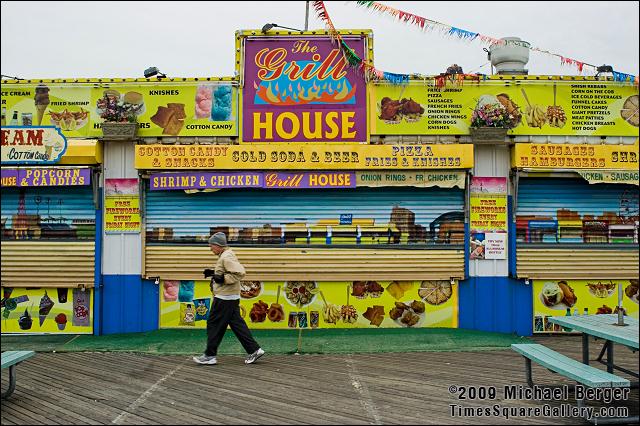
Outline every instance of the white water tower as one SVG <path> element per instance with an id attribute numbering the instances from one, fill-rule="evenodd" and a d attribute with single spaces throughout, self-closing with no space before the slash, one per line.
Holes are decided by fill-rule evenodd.
<path id="1" fill-rule="evenodd" d="M 488 54 L 488 58 L 496 69 L 497 74 L 527 75 L 529 71 L 523 67 L 529 62 L 529 57 L 530 43 L 522 40 L 518 37 L 504 37 L 500 39 L 505 43 L 494 44 L 489 47 Z"/>

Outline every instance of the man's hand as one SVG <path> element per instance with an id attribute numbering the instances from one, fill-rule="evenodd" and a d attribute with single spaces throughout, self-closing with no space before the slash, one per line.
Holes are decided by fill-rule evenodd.
<path id="1" fill-rule="evenodd" d="M 213 276 L 213 280 L 218 284 L 224 284 L 224 274 L 219 274 L 221 275 L 214 274 Z"/>
<path id="2" fill-rule="evenodd" d="M 212 269 L 206 268 L 208 269 L 204 269 L 203 272 L 205 278 L 213 277 L 215 273 L 214 269 Z"/>

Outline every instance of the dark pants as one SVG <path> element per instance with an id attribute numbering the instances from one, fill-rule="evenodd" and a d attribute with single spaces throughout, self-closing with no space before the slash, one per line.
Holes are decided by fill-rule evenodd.
<path id="1" fill-rule="evenodd" d="M 246 323 L 240 315 L 239 300 L 224 300 L 214 297 L 213 302 L 207 322 L 207 347 L 205 353 L 208 356 L 216 356 L 218 347 L 224 336 L 227 326 L 229 325 L 247 353 L 250 354 L 254 352 L 261 346 L 254 340 Z"/>

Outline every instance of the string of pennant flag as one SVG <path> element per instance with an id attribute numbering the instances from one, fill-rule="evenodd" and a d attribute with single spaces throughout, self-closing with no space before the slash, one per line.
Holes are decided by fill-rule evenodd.
<path id="1" fill-rule="evenodd" d="M 535 51 L 545 53 L 559 57 L 562 65 L 572 65 L 577 67 L 580 72 L 587 66 L 597 68 L 593 65 L 549 52 L 538 48 L 531 48 L 528 43 L 511 40 L 507 41 L 455 27 L 422 17 L 414 14 L 390 7 L 375 1 L 357 1 L 357 5 L 370 8 L 381 13 L 387 13 L 401 21 L 415 25 L 425 31 L 430 30 L 438 30 L 450 36 L 470 41 L 478 39 L 483 43 L 490 44 L 499 44 L 512 43 L 521 45 Z M 336 29 L 327 11 L 324 1 L 312 1 L 318 19 L 324 22 L 330 36 L 338 45 L 345 59 L 349 65 L 362 73 L 368 81 L 387 81 L 393 84 L 407 84 L 412 74 L 404 74 L 387 72 L 376 69 L 368 60 L 359 57 L 347 44 Z M 638 83 L 637 77 L 633 75 L 612 71 L 614 80 L 620 82 L 630 81 Z M 479 79 L 478 75 L 459 74 L 454 77 L 460 84 L 467 77 Z M 444 85 L 443 76 L 434 78 L 435 84 L 439 86 Z"/>
<path id="2" fill-rule="evenodd" d="M 314 1 L 313 6 L 317 16 L 320 20 L 324 22 L 330 36 L 337 44 L 346 61 L 349 65 L 365 75 L 366 80 L 374 80 L 378 81 L 383 80 L 389 81 L 393 84 L 399 84 L 408 83 L 409 79 L 409 75 L 386 72 L 376 69 L 370 62 L 360 57 L 354 50 L 349 47 L 335 27 L 325 7 L 324 1 Z"/>
<path id="3" fill-rule="evenodd" d="M 517 44 L 530 49 L 530 50 L 558 57 L 563 65 L 575 66 L 579 72 L 583 71 L 584 67 L 590 67 L 597 70 L 597 66 L 535 47 L 531 47 L 529 43 L 512 40 L 506 41 L 482 34 L 466 30 L 423 17 L 388 6 L 376 1 L 356 1 L 357 5 L 370 9 L 380 13 L 387 14 L 397 19 L 402 22 L 416 26 L 424 31 L 434 30 L 438 30 L 449 36 L 471 41 L 478 39 L 480 42 L 491 45 L 495 44 L 502 45 L 509 43 Z M 637 77 L 634 75 L 613 71 L 612 72 L 614 80 L 621 82 L 629 81 L 637 83 Z"/>

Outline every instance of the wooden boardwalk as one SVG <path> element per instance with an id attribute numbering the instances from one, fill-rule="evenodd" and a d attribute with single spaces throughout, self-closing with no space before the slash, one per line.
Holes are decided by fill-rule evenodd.
<path id="1" fill-rule="evenodd" d="M 548 401 L 503 400 L 503 385 L 525 385 L 524 359 L 510 350 L 487 352 L 403 353 L 337 355 L 267 355 L 254 365 L 247 366 L 239 356 L 221 356 L 217 366 L 194 365 L 190 357 L 145 355 L 126 353 L 40 353 L 18 366 L 16 391 L 8 401 L 2 401 L 1 424 L 370 424 L 588 424 L 575 418 L 523 417 L 452 417 L 450 404 L 466 407 L 491 407 L 494 403 L 506 407 L 540 407 Z M 462 401 L 448 392 L 451 385 L 468 386 L 497 386 L 497 400 Z M 534 339 L 576 359 L 581 359 L 581 345 L 579 336 L 548 336 Z M 638 354 L 617 346 L 616 360 L 628 369 L 638 370 Z M 539 383 L 557 383 L 561 378 L 538 366 L 534 366 L 534 379 Z M 614 402 L 608 405 L 628 407 L 632 415 L 638 413 L 638 390 L 634 389 L 628 400 Z M 592 359 L 596 357 L 602 342 L 591 342 Z M 575 403 L 572 397 L 567 401 L 547 402 L 554 407 Z M 8 373 L 2 371 L 2 390 L 6 389 Z"/>

